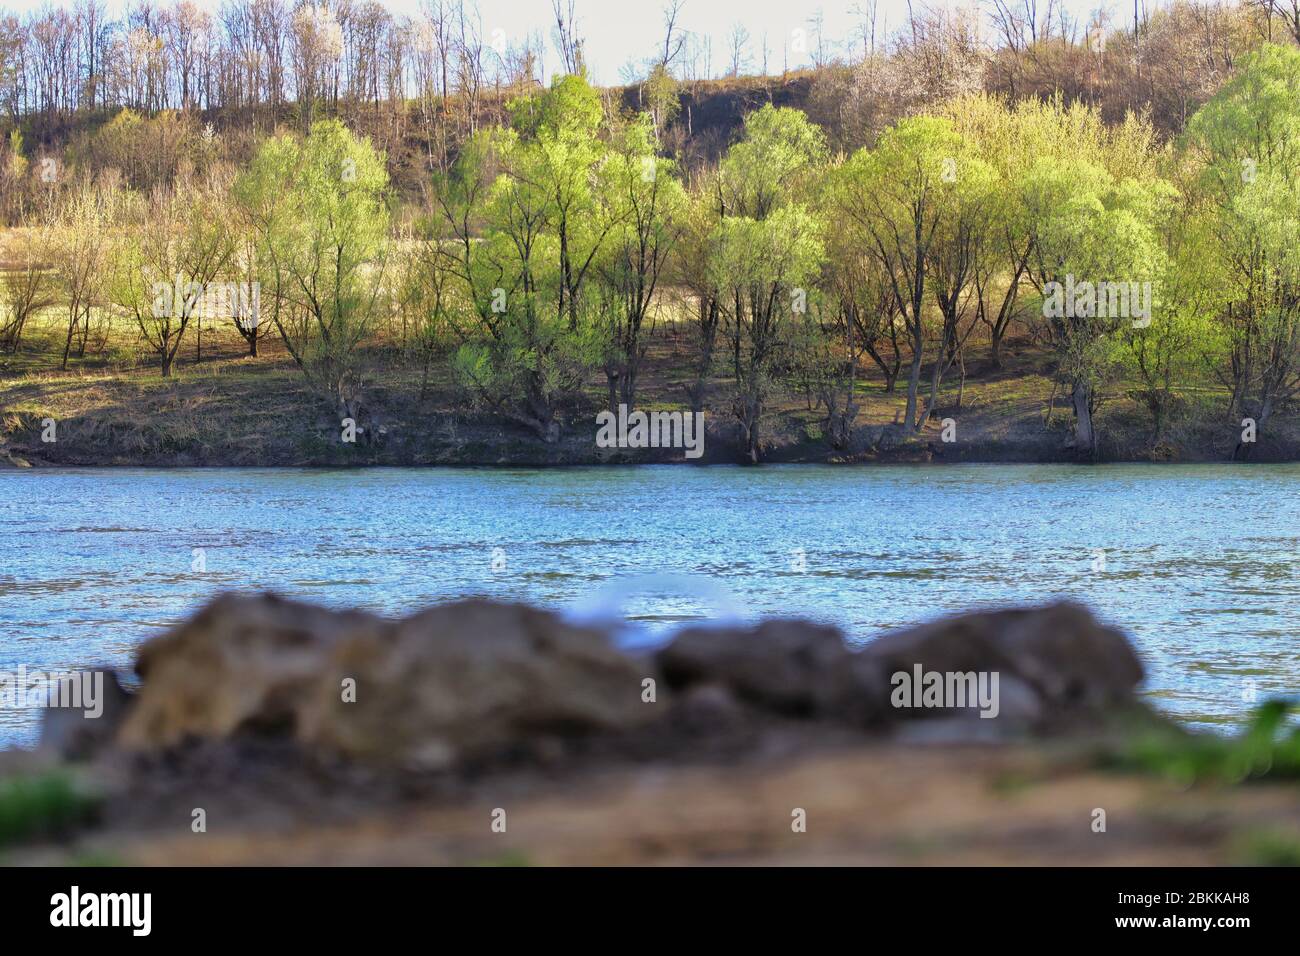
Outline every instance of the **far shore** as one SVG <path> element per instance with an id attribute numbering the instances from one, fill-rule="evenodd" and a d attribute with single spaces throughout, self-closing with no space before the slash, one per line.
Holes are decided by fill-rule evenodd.
<path id="1" fill-rule="evenodd" d="M 135 467 L 558 466 L 671 463 L 691 465 L 746 464 L 745 441 L 730 404 L 728 380 L 712 383 L 705 397 L 703 454 L 688 458 L 686 448 L 601 448 L 599 415 L 608 405 L 607 395 L 595 388 L 571 395 L 557 411 L 558 435 L 550 442 L 493 410 L 468 404 L 462 390 L 446 376 L 421 383 L 380 355 L 370 356 L 351 442 L 346 441 L 337 412 L 309 389 L 300 373 L 272 345 L 256 360 L 210 343 L 203 362 L 181 364 L 169 379 L 146 368 L 90 364 L 64 373 L 32 365 L 35 352 L 0 362 L 0 467 L 114 466 Z M 905 381 L 890 390 L 869 374 L 857 385 L 857 415 L 844 448 L 833 447 L 825 407 L 798 393 L 775 395 L 760 423 L 760 463 L 890 464 L 895 463 L 987 463 L 1054 464 L 1149 462 L 1214 463 L 1238 460 L 1273 463 L 1300 462 L 1300 419 L 1285 405 L 1259 430 L 1256 442 L 1243 446 L 1240 417 L 1228 418 L 1226 393 L 1192 390 L 1180 395 L 1177 411 L 1159 430 L 1129 384 L 1116 382 L 1097 405 L 1097 450 L 1074 448 L 1074 422 L 1047 360 L 1028 343 L 1019 342 L 999 369 L 972 360 L 969 379 L 945 382 L 926 427 L 913 436 L 904 428 Z M 651 414 L 688 412 L 687 394 L 671 335 L 662 335 L 633 407 Z"/>
<path id="2" fill-rule="evenodd" d="M 117 447 L 95 439 L 82 443 L 75 432 L 51 444 L 23 442 L 0 443 L 0 470 L 99 467 L 175 469 L 194 468 L 296 468 L 319 469 L 405 467 L 528 468 L 658 465 L 754 467 L 745 461 L 741 444 L 731 439 L 724 424 L 718 436 L 710 429 L 702 457 L 687 460 L 681 449 L 599 449 L 588 435 L 565 433 L 551 445 L 508 429 L 455 444 L 439 439 L 437 427 L 406 437 L 389 430 L 378 443 L 330 443 L 317 431 L 306 431 L 294 445 L 270 447 L 254 455 L 247 448 L 227 449 L 212 446 L 199 435 L 192 448 L 136 449 Z M 788 440 L 767 445 L 761 465 L 816 464 L 835 466 L 870 465 L 1025 464 L 1059 465 L 1160 464 L 1300 464 L 1300 442 L 1293 436 L 1260 444 L 1248 457 L 1234 459 L 1229 448 L 1165 449 L 1159 455 L 1117 448 L 1100 450 L 1096 457 L 1078 454 L 1073 448 L 1049 440 L 996 442 L 988 439 L 945 443 L 936 434 L 900 439 L 886 426 L 858 428 L 851 448 L 836 450 L 821 442 Z M 301 453 L 304 443 L 316 446 L 310 454 Z"/>

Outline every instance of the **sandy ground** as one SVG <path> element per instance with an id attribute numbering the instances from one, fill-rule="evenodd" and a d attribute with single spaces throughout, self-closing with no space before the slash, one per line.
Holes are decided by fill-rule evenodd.
<path id="1" fill-rule="evenodd" d="M 96 859 L 142 865 L 447 865 L 635 865 L 784 864 L 797 865 L 1197 865 L 1277 862 L 1267 848 L 1295 847 L 1300 836 L 1300 806 L 1294 787 L 1270 784 L 1182 787 L 1170 781 L 1096 771 L 1075 754 L 1016 747 L 866 745 L 802 754 L 795 751 L 732 764 L 624 766 L 545 779 L 523 773 L 485 779 L 454 799 L 416 800 L 326 823 L 233 819 L 209 811 L 206 833 L 192 833 L 189 812 L 177 805 L 172 822 L 156 817 L 150 826 L 90 834 L 70 845 L 29 850 L 12 862 Z M 492 828 L 496 810 L 505 810 L 505 833 Z M 1097 809 L 1105 810 L 1105 832 L 1093 830 Z M 804 811 L 805 831 L 796 833 L 796 810 Z"/>

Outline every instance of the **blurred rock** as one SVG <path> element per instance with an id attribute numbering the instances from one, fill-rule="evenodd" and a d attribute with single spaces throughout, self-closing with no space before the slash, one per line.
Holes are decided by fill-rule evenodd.
<path id="1" fill-rule="evenodd" d="M 124 747 L 136 749 L 166 748 L 190 738 L 219 739 L 245 734 L 290 738 L 311 749 L 418 769 L 435 769 L 466 759 L 499 753 L 529 739 L 625 729 L 652 715 L 639 696 L 646 667 L 615 651 L 602 631 L 571 626 L 549 611 L 477 600 L 445 605 L 395 623 L 360 612 L 336 612 L 270 596 L 222 596 L 174 631 L 143 645 L 136 667 L 145 683 L 118 737 Z"/>
<path id="2" fill-rule="evenodd" d="M 880 637 L 865 646 L 862 655 L 879 667 L 886 680 L 894 673 L 912 671 L 915 665 L 939 673 L 998 672 L 1000 680 L 1000 719 L 1048 726 L 1060 718 L 1097 712 L 1113 704 L 1134 701 L 1134 690 L 1143 678 L 1142 665 L 1123 633 L 1100 624 L 1085 607 L 1067 601 L 1042 607 L 970 613 L 951 617 Z M 927 716 L 925 711 L 902 709 L 898 716 Z"/>
<path id="3" fill-rule="evenodd" d="M 48 706 L 43 710 L 38 750 L 63 760 L 79 761 L 90 758 L 112 743 L 128 712 L 133 697 L 121 684 L 115 671 L 108 668 L 79 673 L 75 679 L 96 679 L 97 689 L 93 710 L 88 710 L 86 706 Z M 64 695 L 64 700 L 80 699 L 70 695 Z"/>
<path id="4" fill-rule="evenodd" d="M 856 651 L 848 647 L 837 629 L 799 621 L 769 621 L 752 628 L 698 628 L 684 631 L 657 656 L 669 687 L 679 690 L 710 685 L 725 687 L 750 706 L 791 716 L 833 720 L 857 726 L 872 726 L 921 718 L 967 719 L 981 714 L 973 699 L 966 707 L 896 707 L 891 703 L 892 675 L 902 672 L 912 675 L 918 664 L 924 673 L 986 675 L 997 674 L 995 716 L 967 734 L 981 739 L 1035 729 L 1051 729 L 1063 722 L 1134 698 L 1134 690 L 1143 677 L 1141 665 L 1124 635 L 1097 622 L 1086 608 L 1068 602 L 1037 608 L 969 613 L 883 636 Z"/>
<path id="5" fill-rule="evenodd" d="M 641 701 L 641 683 L 647 667 L 614 649 L 604 631 L 571 625 L 554 613 L 520 605 L 471 600 L 434 608 L 396 623 L 388 633 L 362 635 L 337 645 L 330 655 L 316 693 L 304 709 L 301 733 L 304 742 L 356 756 L 373 757 L 429 768 L 501 751 L 520 741 L 619 732 L 657 715 L 655 707 Z M 340 703 L 340 681 L 355 678 L 358 698 L 353 704 Z"/>
<path id="6" fill-rule="evenodd" d="M 884 636 L 855 651 L 834 627 L 777 619 L 749 628 L 688 628 L 650 659 L 617 650 L 603 628 L 575 625 L 548 611 L 478 599 L 447 604 L 396 622 L 359 612 L 337 612 L 266 595 L 219 597 L 189 621 L 142 646 L 136 667 L 144 683 L 127 707 L 125 692 L 105 726 L 127 750 L 163 751 L 189 740 L 269 739 L 289 742 L 307 752 L 422 772 L 499 758 L 562 760 L 579 737 L 627 740 L 637 727 L 675 714 L 673 721 L 651 728 L 667 752 L 690 736 L 736 735 L 770 720 L 811 719 L 855 729 L 885 730 L 919 718 L 956 720 L 957 735 L 980 739 L 1055 728 L 1119 702 L 1131 702 L 1143 671 L 1127 640 L 1076 604 L 967 614 Z M 891 699 L 891 675 L 916 668 L 941 674 L 998 673 L 996 720 L 978 720 L 978 733 L 960 728 L 981 710 L 969 706 L 895 707 Z M 59 726 L 51 717 L 48 745 L 68 754 L 93 751 L 105 732 Z M 646 704 L 640 694 L 646 677 L 662 681 L 663 700 Z"/>
<path id="7" fill-rule="evenodd" d="M 393 625 L 375 616 L 357 611 L 337 612 L 268 594 L 254 596 L 220 595 L 189 620 L 141 646 L 135 669 L 144 682 L 118 737 L 119 744 L 132 749 L 164 748 L 192 738 L 219 739 L 243 732 L 290 736 L 297 732 L 304 703 L 313 697 L 325 670 L 327 655 L 336 644 L 386 632 Z"/>
<path id="8" fill-rule="evenodd" d="M 740 699 L 757 707 L 792 716 L 839 719 L 867 725 L 884 717 L 888 687 L 877 666 L 863 666 L 859 656 L 848 649 L 838 629 L 795 620 L 772 620 L 751 628 L 696 628 L 685 630 L 659 652 L 658 660 L 667 684 L 676 690 L 709 683 L 725 686 Z"/>

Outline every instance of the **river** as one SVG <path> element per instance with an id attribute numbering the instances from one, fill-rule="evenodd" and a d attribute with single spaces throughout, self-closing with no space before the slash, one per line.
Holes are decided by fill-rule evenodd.
<path id="1" fill-rule="evenodd" d="M 399 614 L 454 597 L 479 593 L 581 611 L 616 607 L 651 636 L 693 618 L 798 615 L 840 624 L 854 640 L 956 610 L 1073 597 L 1133 636 L 1149 669 L 1145 690 L 1154 704 L 1195 725 L 1226 727 L 1237 722 L 1255 698 L 1300 690 L 1300 495 L 1300 466 L 815 466 L 747 467 L 652 466 L 556 469 L 188 470 L 82 469 L 0 472 L 0 670 L 55 670 L 109 664 L 127 668 L 135 646 L 222 589 L 269 589 L 323 603 Z M 40 715 L 34 710 L 0 708 L 0 746 L 33 741 Z"/>

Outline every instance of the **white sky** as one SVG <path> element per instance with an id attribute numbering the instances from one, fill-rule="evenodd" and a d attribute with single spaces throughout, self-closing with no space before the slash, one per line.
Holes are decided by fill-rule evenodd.
<path id="1" fill-rule="evenodd" d="M 860 35 L 862 16 L 853 11 L 867 6 L 871 0 L 686 0 L 679 18 L 681 28 L 711 40 L 713 74 L 726 72 L 733 26 L 739 22 L 749 31 L 749 72 L 757 72 L 761 66 L 763 37 L 767 35 L 769 72 L 780 72 L 783 65 L 783 46 L 793 46 L 794 31 L 803 29 L 805 51 L 789 50 L 789 67 L 808 66 L 814 41 L 809 19 L 822 13 L 824 35 L 830 43 L 843 44 Z M 575 0 L 579 34 L 584 39 L 587 65 L 594 81 L 606 85 L 620 82 L 622 68 L 630 62 L 643 63 L 662 42 L 664 0 Z M 513 45 L 532 33 L 539 33 L 546 42 L 545 65 L 549 74 L 560 62 L 552 38 L 554 19 L 550 0 L 477 0 L 486 41 L 491 42 L 494 36 Z M 1061 0 L 1071 16 L 1085 21 L 1098 8 L 1126 11 L 1118 16 L 1131 19 L 1132 0 Z M 907 0 L 878 0 L 878 35 L 895 30 L 907 17 Z M 0 10 L 24 12 L 60 5 L 58 0 L 0 0 Z M 380 0 L 392 11 L 411 15 L 420 9 L 421 0 Z M 972 0 L 929 0 L 929 6 L 969 6 Z M 124 0 L 108 0 L 107 7 L 116 15 Z M 218 0 L 195 0 L 202 6 L 215 10 Z M 158 5 L 167 6 L 169 0 L 154 0 Z M 1040 10 L 1048 0 L 1037 0 Z M 1149 7 L 1160 0 L 1146 0 Z M 915 0 L 919 7 L 928 0 Z"/>

